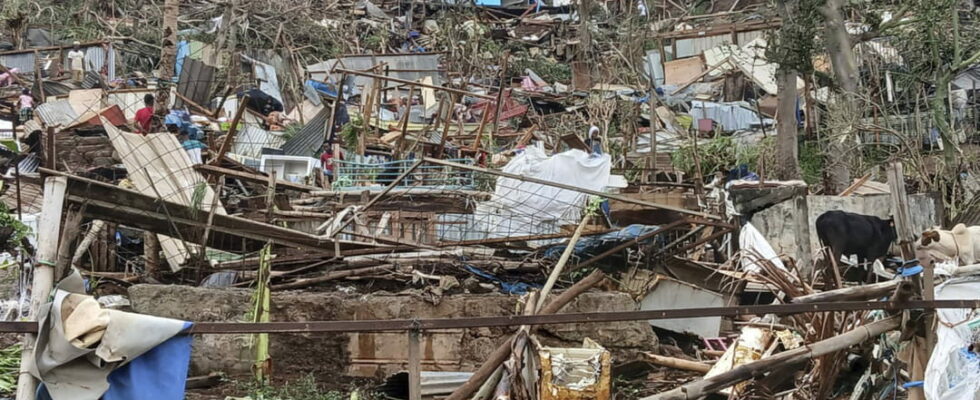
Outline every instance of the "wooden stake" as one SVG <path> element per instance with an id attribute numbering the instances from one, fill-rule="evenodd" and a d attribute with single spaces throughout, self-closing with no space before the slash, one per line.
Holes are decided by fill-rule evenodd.
<path id="1" fill-rule="evenodd" d="M 421 368 L 420 331 L 416 329 L 408 331 L 408 354 L 409 384 L 409 400 L 422 400 L 421 389 Z"/>
<path id="2" fill-rule="evenodd" d="M 647 352 L 643 353 L 650 362 L 656 365 L 677 369 L 702 373 L 708 373 L 712 367 L 710 364 L 671 357 L 662 356 Z"/>
<path id="3" fill-rule="evenodd" d="M 554 285 L 564 269 L 564 267 L 571 255 L 577 242 L 581 236 L 582 232 L 590 219 L 589 215 L 583 212 L 583 216 L 573 235 L 566 246 L 558 261 L 551 272 L 547 281 L 541 290 L 535 310 L 539 310 L 544 304 Z"/>
<path id="4" fill-rule="evenodd" d="M 247 103 L 249 99 L 248 95 L 244 95 L 240 100 L 236 113 L 231 122 L 231 126 L 217 154 L 211 162 L 212 165 L 219 165 L 221 160 L 231 147 L 235 137 L 239 123 L 245 111 Z"/>
<path id="5" fill-rule="evenodd" d="M 38 225 L 38 239 L 37 262 L 34 266 L 34 275 L 28 320 L 37 320 L 38 314 L 42 304 L 47 301 L 54 284 L 54 269 L 57 256 L 59 235 L 61 231 L 63 209 L 66 196 L 67 178 L 58 176 L 45 178 L 44 193 L 41 216 Z M 33 354 L 35 342 L 34 335 L 24 335 L 23 346 L 17 389 L 16 400 L 34 400 L 37 382 L 27 369 Z"/>

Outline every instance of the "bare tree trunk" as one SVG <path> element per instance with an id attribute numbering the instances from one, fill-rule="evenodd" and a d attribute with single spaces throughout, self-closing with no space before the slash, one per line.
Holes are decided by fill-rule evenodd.
<path id="1" fill-rule="evenodd" d="M 179 10 L 180 0 L 165 0 L 163 16 L 163 39 L 161 45 L 161 55 L 159 67 L 159 77 L 161 82 L 157 93 L 155 109 L 155 113 L 162 118 L 169 111 L 170 97 L 170 81 L 174 74 L 174 70 L 176 62 L 177 44 L 177 22 L 179 14 Z"/>
<path id="2" fill-rule="evenodd" d="M 797 106 L 798 96 L 797 85 L 798 75 L 797 71 L 780 68 L 777 76 L 778 92 L 777 124 L 776 163 L 774 174 L 777 180 L 791 180 L 800 179 L 801 175 L 798 157 L 798 139 Z"/>
<path id="3" fill-rule="evenodd" d="M 839 100 L 843 102 L 841 109 L 848 115 L 839 116 L 848 122 L 847 127 L 841 132 L 832 132 L 826 154 L 827 166 L 825 170 L 825 188 L 828 193 L 839 193 L 847 188 L 850 184 L 850 176 L 849 159 L 859 153 L 849 154 L 847 145 L 851 143 L 855 134 L 854 123 L 862 115 L 858 110 L 858 73 L 849 38 L 840 9 L 841 4 L 840 0 L 828 0 L 825 6 L 820 9 L 825 18 L 827 51 L 830 56 L 835 77 L 843 94 Z"/>

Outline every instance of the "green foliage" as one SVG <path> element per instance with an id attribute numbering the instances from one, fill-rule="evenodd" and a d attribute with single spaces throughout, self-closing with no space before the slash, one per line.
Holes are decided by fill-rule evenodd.
<path id="1" fill-rule="evenodd" d="M 339 135 L 343 142 L 342 144 L 346 146 L 355 146 L 358 142 L 358 138 L 365 126 L 363 118 L 361 115 L 352 115 L 349 123 L 345 124 L 341 129 Z"/>
<path id="2" fill-rule="evenodd" d="M 20 345 L 18 344 L 0 350 L 0 394 L 7 395 L 13 394 L 16 390 L 19 369 L 22 349 Z"/>
<path id="3" fill-rule="evenodd" d="M 825 153 L 823 154 L 818 143 L 811 141 L 804 141 L 800 143 L 799 152 L 799 163 L 804 181 L 808 184 L 812 185 L 820 182 L 822 178 L 822 173 L 824 166 Z"/>
<path id="4" fill-rule="evenodd" d="M 785 19 L 781 28 L 771 33 L 768 38 L 768 46 L 766 50 L 766 57 L 784 69 L 794 70 L 804 74 L 813 73 L 813 56 L 823 47 L 821 42 L 817 39 L 822 36 L 818 31 L 818 23 L 823 20 L 818 8 L 825 2 L 821 0 L 799 0 L 794 2 L 785 2 L 796 4 L 796 8 L 780 14 Z M 786 15 L 790 16 L 788 21 Z"/>
<path id="5" fill-rule="evenodd" d="M 315 378 L 311 375 L 306 375 L 296 380 L 277 386 L 259 384 L 252 382 L 245 384 L 242 389 L 248 392 L 248 396 L 253 400 L 348 400 L 359 396 L 352 394 L 350 395 L 336 391 L 322 391 L 319 387 Z"/>
<path id="6" fill-rule="evenodd" d="M 770 136 L 760 141 L 756 146 L 738 146 L 730 136 L 718 136 L 706 142 L 697 144 L 697 153 L 702 172 L 706 177 L 718 170 L 728 170 L 740 164 L 747 164 L 752 170 L 758 170 L 760 154 L 767 154 L 765 164 L 772 165 L 771 160 L 767 160 L 773 155 L 774 137 Z M 693 144 L 687 142 L 672 154 L 672 165 L 692 177 L 696 172 L 695 153 Z"/>
<path id="7" fill-rule="evenodd" d="M 207 192 L 208 185 L 204 182 L 199 182 L 195 187 L 192 193 L 191 202 L 192 215 L 196 218 L 200 210 L 202 209 L 203 201 Z"/>
<path id="8" fill-rule="evenodd" d="M 524 70 L 529 68 L 549 83 L 562 82 L 566 83 L 571 81 L 572 77 L 571 64 L 558 62 L 553 59 L 549 59 L 544 57 L 535 57 L 525 54 L 522 56 L 514 57 L 511 67 L 511 71 L 516 74 L 523 74 Z"/>
<path id="9" fill-rule="evenodd" d="M 31 228 L 19 221 L 10 211 L 4 203 L 0 202 L 0 227 L 4 230 L 10 229 L 12 233 L 8 241 L 8 245 L 13 244 L 11 247 L 16 246 L 32 232 Z"/>

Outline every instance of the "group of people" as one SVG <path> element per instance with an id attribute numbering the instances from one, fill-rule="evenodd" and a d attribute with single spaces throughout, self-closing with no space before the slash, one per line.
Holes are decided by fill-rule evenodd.
<path id="1" fill-rule="evenodd" d="M 171 113 L 164 117 L 162 123 L 168 132 L 176 136 L 194 164 L 199 164 L 203 163 L 202 152 L 209 147 L 201 141 L 202 137 L 201 132 L 190 124 Z M 136 113 L 135 118 L 136 126 L 135 132 L 144 136 L 161 131 L 161 120 L 155 112 L 155 97 L 151 94 L 144 95 L 144 108 L 139 109 Z"/>

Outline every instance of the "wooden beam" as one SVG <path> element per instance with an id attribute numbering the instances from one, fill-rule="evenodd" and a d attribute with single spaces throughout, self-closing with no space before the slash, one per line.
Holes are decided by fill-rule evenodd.
<path id="1" fill-rule="evenodd" d="M 647 207 L 667 210 L 711 219 L 720 220 L 721 218 L 715 215 L 672 206 L 653 203 L 645 201 L 632 199 L 627 197 L 616 194 L 607 193 L 536 178 L 508 173 L 474 166 L 467 165 L 426 157 L 422 159 L 429 163 L 457 168 L 515 179 L 521 181 L 530 182 L 588 194 L 602 197 L 623 202 Z"/>
<path id="2" fill-rule="evenodd" d="M 413 329 L 408 332 L 408 359 L 409 381 L 409 400 L 422 400 L 421 385 L 421 349 L 420 338 L 421 334 L 419 330 Z"/>
<path id="3" fill-rule="evenodd" d="M 213 165 L 217 165 L 231 147 L 235 137 L 239 123 L 245 111 L 249 96 L 245 95 L 240 99 L 240 103 L 235 115 L 232 120 L 231 125 L 219 150 L 215 157 L 210 163 Z"/>

